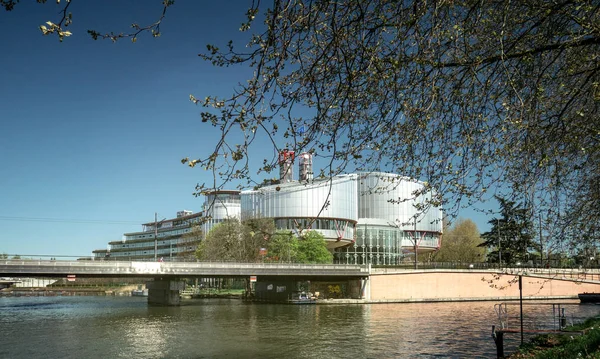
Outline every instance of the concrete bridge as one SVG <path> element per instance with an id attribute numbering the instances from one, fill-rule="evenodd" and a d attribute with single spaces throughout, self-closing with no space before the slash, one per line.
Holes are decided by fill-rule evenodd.
<path id="1" fill-rule="evenodd" d="M 62 277 L 73 276 L 85 278 L 92 277 L 130 277 L 153 278 L 147 285 L 149 291 L 148 304 L 175 305 L 179 304 L 179 292 L 185 288 L 182 278 L 207 277 L 228 277 L 247 278 L 257 276 L 258 281 L 277 286 L 300 280 L 309 280 L 317 282 L 345 282 L 353 290 L 351 297 L 358 303 L 434 301 L 489 300 L 517 300 L 520 294 L 516 282 L 517 275 L 523 276 L 523 299 L 544 299 L 577 298 L 577 293 L 590 292 L 600 292 L 600 269 L 548 269 L 516 268 L 490 269 L 422 269 L 374 268 L 352 265 L 313 265 L 266 263 L 155 262 L 77 261 L 15 260 L 0 260 L 0 277 Z"/>
<path id="2" fill-rule="evenodd" d="M 154 280 L 147 283 L 149 304 L 170 305 L 179 305 L 179 292 L 184 289 L 184 283 L 180 278 L 207 277 L 229 277 L 248 278 L 255 275 L 259 280 L 319 280 L 323 281 L 348 280 L 360 280 L 369 277 L 369 267 L 353 265 L 336 265 L 269 263 L 222 263 L 200 262 L 136 262 L 114 261 L 61 261 L 39 260 L 4 260 L 0 261 L 0 277 L 54 277 L 89 278 L 98 277 L 102 278 L 115 277 L 123 278 L 130 277 L 153 278 Z"/>
<path id="3" fill-rule="evenodd" d="M 304 279 L 341 278 L 361 278 L 368 277 L 368 268 L 355 265 L 303 264 L 277 263 L 235 263 L 203 262 L 141 262 L 119 261 L 60 261 L 38 260 L 17 260 L 0 260 L 0 277 L 63 277 L 70 275 L 89 278 L 94 277 L 149 277 L 172 278 L 205 277 L 243 277 L 256 276 L 279 277 L 298 277 Z"/>

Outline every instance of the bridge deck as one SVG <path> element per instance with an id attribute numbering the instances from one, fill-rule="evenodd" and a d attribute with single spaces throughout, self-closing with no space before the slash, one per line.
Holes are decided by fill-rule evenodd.
<path id="1" fill-rule="evenodd" d="M 323 278 L 363 278 L 369 276 L 369 267 L 354 265 L 338 265 L 263 263 L 224 263 L 202 262 L 153 262 L 109 261 L 58 261 L 36 260 L 1 260 L 0 265 L 0 276 L 6 276 L 25 277 L 29 276 L 42 277 L 59 277 L 69 275 L 75 275 L 79 277 L 162 277 L 167 278 L 204 276 L 205 277 L 244 277 L 253 276 Z"/>

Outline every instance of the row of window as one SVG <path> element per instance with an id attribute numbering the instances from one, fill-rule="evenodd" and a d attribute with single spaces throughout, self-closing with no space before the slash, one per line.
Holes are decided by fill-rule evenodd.
<path id="1" fill-rule="evenodd" d="M 313 219 L 301 218 L 297 219 L 289 218 L 283 219 L 276 219 L 275 224 L 276 228 L 281 229 L 288 229 L 292 230 L 301 228 L 304 229 L 331 230 L 336 230 L 343 231 L 348 227 L 352 228 L 354 226 L 353 222 L 347 220 L 339 219 L 335 220 L 331 219 L 319 219 L 321 218 Z"/>
<path id="2" fill-rule="evenodd" d="M 187 219 L 180 219 L 171 221 L 161 222 L 157 223 L 158 229 L 170 228 L 174 228 L 184 226 L 190 226 L 196 223 L 200 222 L 201 217 L 194 217 Z M 143 232 L 153 232 L 155 227 L 154 224 L 147 224 L 143 226 Z"/>
<path id="3" fill-rule="evenodd" d="M 145 247 L 154 246 L 154 241 L 144 241 L 146 242 L 128 243 L 127 242 L 120 244 L 111 244 L 110 247 L 112 250 L 128 248 L 141 248 Z M 184 240 L 180 238 L 172 238 L 174 239 L 157 241 L 157 246 L 176 246 L 184 242 Z"/>
<path id="4" fill-rule="evenodd" d="M 359 254 L 339 253 L 335 253 L 334 256 L 335 263 L 342 264 L 355 264 L 362 265 L 366 264 L 381 265 L 398 265 L 404 263 L 405 256 L 401 254 L 389 254 L 385 255 L 369 254 Z"/>
<path id="5" fill-rule="evenodd" d="M 189 228 L 180 228 L 182 229 L 177 229 L 168 231 L 158 232 L 157 235 L 158 238 L 176 235 L 179 235 L 190 232 L 192 230 Z M 125 237 L 127 241 L 135 240 L 140 239 L 150 238 L 154 239 L 154 234 L 153 232 L 151 233 L 140 234 L 132 235 L 126 235 Z"/>
<path id="6" fill-rule="evenodd" d="M 412 233 L 408 233 L 394 228 L 388 229 L 374 229 L 370 228 L 366 229 L 358 227 L 357 229 L 356 242 L 355 246 L 364 246 L 375 247 L 379 246 L 392 247 L 412 246 L 414 243 Z M 417 242 L 420 246 L 437 247 L 439 240 L 438 234 L 433 233 L 425 233 L 423 238 L 421 233 L 417 233 Z"/>
<path id="7" fill-rule="evenodd" d="M 109 255 L 111 258 L 118 257 L 139 257 L 151 255 L 154 255 L 154 249 L 149 249 L 147 250 L 140 250 L 116 252 L 96 252 L 95 257 L 99 258 L 103 258 Z M 184 247 L 162 248 L 157 249 L 157 256 L 165 256 L 184 253 L 189 253 L 195 251 L 195 247 L 191 246 Z"/>

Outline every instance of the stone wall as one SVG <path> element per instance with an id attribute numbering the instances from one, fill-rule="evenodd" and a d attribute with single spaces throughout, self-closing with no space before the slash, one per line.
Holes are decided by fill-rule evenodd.
<path id="1" fill-rule="evenodd" d="M 462 272 L 440 271 L 429 271 L 425 272 L 413 272 L 372 274 L 369 283 L 370 301 L 432 301 L 455 300 L 506 300 L 519 298 L 518 276 L 514 274 L 500 274 L 489 272 L 466 271 Z M 600 282 L 595 283 L 583 280 L 573 281 L 559 276 L 549 277 L 523 276 L 523 298 L 528 299 L 543 299 L 572 297 L 576 299 L 578 293 L 589 292 L 600 292 Z"/>

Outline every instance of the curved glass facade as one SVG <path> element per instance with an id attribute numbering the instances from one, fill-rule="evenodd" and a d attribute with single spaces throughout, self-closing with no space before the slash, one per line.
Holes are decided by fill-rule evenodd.
<path id="1" fill-rule="evenodd" d="M 363 173 L 337 176 L 330 180 L 308 182 L 294 182 L 262 187 L 256 190 L 241 192 L 241 219 L 256 217 L 274 218 L 277 229 L 302 230 L 316 230 L 323 234 L 328 243 L 329 248 L 333 249 L 336 262 L 345 263 L 392 265 L 400 263 L 408 252 L 414 252 L 415 242 L 419 253 L 438 249 L 442 228 L 442 210 L 434 207 L 420 213 L 417 208 L 430 198 L 431 193 L 421 194 L 425 184 L 409 178 L 387 173 Z"/>
<path id="2" fill-rule="evenodd" d="M 242 192 L 241 209 L 242 219 L 257 217 L 275 218 L 277 229 L 289 229 L 298 232 L 302 230 L 317 230 L 324 235 L 330 248 L 351 243 L 354 238 L 354 228 L 358 219 L 357 204 L 357 174 L 337 176 L 330 180 L 313 181 L 312 183 L 305 183 L 295 182 L 263 187 L 256 190 Z"/>
<path id="3" fill-rule="evenodd" d="M 210 193 L 206 196 L 203 208 L 205 219 L 205 221 L 202 228 L 205 235 L 216 225 L 230 218 L 240 218 L 241 202 L 240 191 L 226 190 L 222 191 L 215 191 Z"/>

